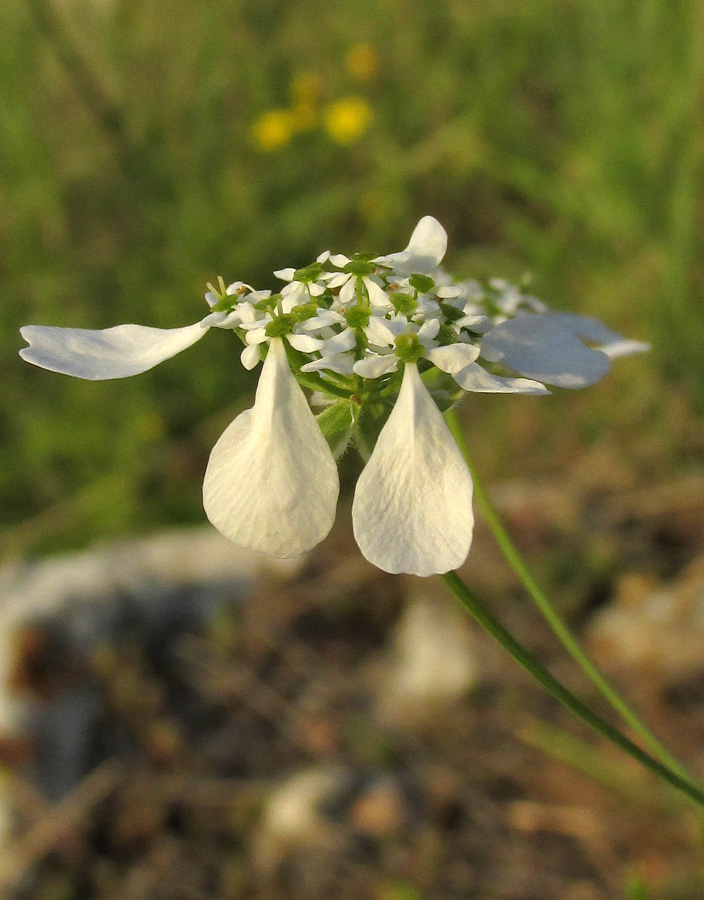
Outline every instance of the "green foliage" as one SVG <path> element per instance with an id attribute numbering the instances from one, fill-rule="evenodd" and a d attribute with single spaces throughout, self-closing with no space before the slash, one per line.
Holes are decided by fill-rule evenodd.
<path id="1" fill-rule="evenodd" d="M 530 270 L 540 279 L 535 291 L 557 306 L 602 315 L 609 324 L 656 345 L 652 360 L 632 363 L 631 372 L 654 369 L 647 410 L 654 410 L 666 376 L 694 399 L 703 396 L 699 347 L 704 333 L 701 295 L 704 42 L 704 7 L 695 0 L 639 0 L 478 4 L 449 0 L 430 5 L 420 0 L 355 0 L 349 3 L 214 0 L 198 6 L 179 0 L 68 0 L 7 0 L 0 6 L 0 116 L 0 276 L 3 290 L 0 503 L 6 550 L 79 543 L 99 535 L 200 518 L 200 478 L 213 440 L 255 383 L 256 373 L 244 373 L 231 335 L 216 332 L 175 360 L 128 382 L 89 384 L 35 370 L 17 360 L 21 323 L 100 328 L 128 321 L 169 328 L 193 322 L 206 311 L 201 295 L 217 275 L 275 289 L 273 268 L 308 265 L 321 250 L 386 252 L 400 249 L 420 215 L 435 214 L 451 234 L 450 265 L 462 273 L 517 275 Z M 253 128 L 263 113 L 284 110 L 284 143 L 266 153 Z M 364 78 L 344 64 L 347 52 L 360 43 L 370 44 L 379 62 Z M 345 136 L 325 122 L 327 105 L 351 97 Z"/>

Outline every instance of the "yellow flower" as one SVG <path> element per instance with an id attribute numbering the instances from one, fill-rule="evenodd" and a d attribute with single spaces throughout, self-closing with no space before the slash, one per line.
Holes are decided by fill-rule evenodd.
<path id="1" fill-rule="evenodd" d="M 281 109 L 270 109 L 262 114 L 251 127 L 252 135 L 261 150 L 268 152 L 273 152 L 281 149 L 289 143 L 294 129 L 294 118 L 291 110 Z"/>
<path id="2" fill-rule="evenodd" d="M 330 138 L 337 144 L 346 145 L 353 143 L 359 139 L 369 126 L 374 115 L 368 103 L 363 98 L 351 96 L 336 101 L 330 104 L 325 111 L 325 128 Z"/>
<path id="3" fill-rule="evenodd" d="M 346 56 L 345 63 L 348 71 L 353 78 L 360 81 L 366 81 L 370 79 L 377 73 L 378 67 L 378 56 L 374 47 L 366 43 L 360 43 L 351 47 Z"/>

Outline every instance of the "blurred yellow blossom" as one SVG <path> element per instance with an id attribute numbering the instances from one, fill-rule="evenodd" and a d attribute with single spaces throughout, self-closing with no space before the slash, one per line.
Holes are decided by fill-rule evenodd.
<path id="1" fill-rule="evenodd" d="M 270 109 L 262 114 L 252 126 L 251 130 L 255 141 L 262 151 L 271 152 L 279 150 L 289 143 L 295 126 L 294 116 L 291 110 L 283 109 Z"/>
<path id="2" fill-rule="evenodd" d="M 343 145 L 351 144 L 358 140 L 367 129 L 372 121 L 373 113 L 367 101 L 360 97 L 348 96 L 329 104 L 325 112 L 325 128 L 330 138 L 336 143 Z"/>
<path id="3" fill-rule="evenodd" d="M 360 81 L 365 81 L 371 79 L 376 73 L 378 69 L 378 56 L 374 47 L 366 43 L 360 43 L 351 47 L 347 53 L 345 62 L 348 71 L 352 77 Z"/>

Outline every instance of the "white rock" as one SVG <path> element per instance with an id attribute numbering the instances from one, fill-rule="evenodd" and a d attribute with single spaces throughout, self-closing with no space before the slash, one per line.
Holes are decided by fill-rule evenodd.
<path id="1" fill-rule="evenodd" d="M 285 578 L 294 575 L 305 560 L 277 560 L 236 547 L 210 526 L 172 530 L 149 537 L 105 542 L 85 551 L 50 557 L 34 562 L 13 562 L 0 569 L 0 734 L 10 736 L 22 733 L 26 719 L 27 707 L 10 692 L 8 683 L 13 667 L 15 634 L 23 624 L 50 616 L 65 606 L 71 618 L 72 638 L 89 644 L 110 629 L 110 607 L 118 593 L 128 593 L 136 602 L 143 601 L 146 612 L 160 616 L 160 602 L 170 602 L 167 590 L 188 585 L 230 585 L 243 589 L 263 573 L 273 573 Z M 8 827 L 8 811 L 0 796 L 0 840 Z"/>
<path id="2" fill-rule="evenodd" d="M 696 560 L 672 584 L 656 585 L 638 575 L 622 579 L 616 598 L 593 618 L 587 636 L 589 647 L 603 667 L 612 671 L 627 670 L 655 676 L 662 685 L 682 682 L 704 673 L 704 555 Z"/>
<path id="3" fill-rule="evenodd" d="M 425 589 L 411 597 L 393 632 L 391 652 L 385 666 L 377 696 L 378 716 L 389 725 L 423 725 L 426 720 L 433 719 L 437 709 L 457 699 L 476 684 L 478 671 L 474 634 L 466 617 L 442 593 L 432 594 Z"/>
<path id="4" fill-rule="evenodd" d="M 261 871 L 272 873 L 291 850 L 302 847 L 317 848 L 321 849 L 332 846 L 336 840 L 336 828 L 321 810 L 322 805 L 339 791 L 348 781 L 349 773 L 343 766 L 334 764 L 318 766 L 298 772 L 276 787 L 269 796 L 254 842 L 254 861 Z"/>

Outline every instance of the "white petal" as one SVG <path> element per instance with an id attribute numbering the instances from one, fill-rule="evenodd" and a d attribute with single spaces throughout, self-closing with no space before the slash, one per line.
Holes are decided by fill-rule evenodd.
<path id="1" fill-rule="evenodd" d="M 485 333 L 493 328 L 493 323 L 488 316 L 471 314 L 464 316 L 453 323 L 455 327 L 460 329 L 467 328 L 472 331 L 479 334 Z"/>
<path id="2" fill-rule="evenodd" d="M 384 307 L 388 305 L 389 301 L 388 296 L 381 285 L 372 277 L 366 276 L 363 280 L 368 292 L 371 305 Z"/>
<path id="3" fill-rule="evenodd" d="M 347 281 L 342 286 L 339 295 L 339 299 L 344 305 L 354 301 L 356 297 L 356 284 L 357 280 L 356 277 L 349 277 Z"/>
<path id="4" fill-rule="evenodd" d="M 350 353 L 335 353 L 326 355 L 319 359 L 305 364 L 301 368 L 301 372 L 329 371 L 344 375 L 351 375 L 353 372 L 354 356 Z"/>
<path id="5" fill-rule="evenodd" d="M 285 336 L 293 348 L 303 353 L 310 353 L 320 350 L 323 346 L 323 342 L 321 339 L 312 337 L 311 335 L 290 333 Z"/>
<path id="6" fill-rule="evenodd" d="M 599 349 L 611 359 L 618 358 L 636 353 L 647 352 L 651 350 L 651 345 L 648 343 L 625 339 L 608 344 L 602 345 Z"/>
<path id="7" fill-rule="evenodd" d="M 440 327 L 440 323 L 438 319 L 431 319 L 431 320 L 424 322 L 420 327 L 417 334 L 418 338 L 424 346 L 428 347 L 430 342 L 437 336 Z"/>
<path id="8" fill-rule="evenodd" d="M 421 380 L 416 365 L 407 364 L 405 368 L 402 387 L 393 410 L 378 439 L 372 454 L 357 483 L 352 512 L 355 537 L 364 556 L 379 568 L 392 573 L 404 572 L 424 576 L 454 570 L 464 562 L 471 543 L 473 527 L 472 498 L 472 480 L 464 460 L 438 409 Z"/>
<path id="9" fill-rule="evenodd" d="M 551 393 L 545 386 L 536 381 L 524 378 L 515 378 L 496 376 L 488 372 L 475 361 L 460 370 L 452 373 L 455 380 L 462 389 L 468 392 L 495 393 L 508 393 L 531 394 L 538 395 Z"/>
<path id="10" fill-rule="evenodd" d="M 371 315 L 368 324 L 364 329 L 366 335 L 370 343 L 375 346 L 384 347 L 393 345 L 397 334 L 396 330 L 390 326 L 389 320 L 382 317 Z"/>
<path id="11" fill-rule="evenodd" d="M 355 348 L 356 344 L 356 338 L 355 329 L 351 328 L 347 328 L 325 342 L 325 353 L 327 354 L 344 352 Z"/>
<path id="12" fill-rule="evenodd" d="M 262 327 L 256 325 L 245 332 L 245 339 L 247 343 L 251 345 L 265 343 L 268 339 L 266 332 L 266 327 Z M 244 322 L 242 327 L 246 329 L 247 325 Z"/>
<path id="13" fill-rule="evenodd" d="M 287 267 L 287 268 L 276 270 L 272 273 L 279 279 L 285 281 L 290 282 L 293 280 L 295 273 L 295 269 L 291 267 Z"/>
<path id="14" fill-rule="evenodd" d="M 321 296 L 325 290 L 325 286 L 320 284 L 316 282 L 307 282 L 307 288 L 309 293 L 311 297 Z"/>
<path id="15" fill-rule="evenodd" d="M 650 344 L 624 338 L 595 318 L 566 313 L 553 313 L 551 316 L 582 339 L 597 344 L 597 349 L 603 352 L 611 359 L 651 350 Z"/>
<path id="16" fill-rule="evenodd" d="M 334 254 L 329 257 L 331 263 L 336 266 L 342 268 L 350 262 L 350 259 L 343 254 Z"/>
<path id="17" fill-rule="evenodd" d="M 243 327 L 246 327 L 244 323 L 250 324 L 256 321 L 265 319 L 269 322 L 270 318 L 255 308 L 253 304 L 248 301 L 243 301 L 238 304 L 237 308 L 240 313 L 241 320 L 243 324 Z"/>
<path id="18" fill-rule="evenodd" d="M 339 487 L 337 468 L 329 447 L 288 364 L 282 339 L 273 339 L 259 380 L 254 407 L 240 414 L 226 430 L 212 450 L 204 481 L 203 494 L 206 514 L 214 526 L 236 544 L 283 558 L 300 555 L 313 547 L 327 535 L 333 523 Z"/>
<path id="19" fill-rule="evenodd" d="M 341 272 L 339 273 L 335 273 L 329 276 L 328 281 L 328 287 L 332 289 L 340 287 L 347 283 L 350 279 L 354 278 L 349 273 Z"/>
<path id="20" fill-rule="evenodd" d="M 444 257 L 447 247 L 447 234 L 442 226 L 434 217 L 426 216 L 421 219 L 417 225 L 405 250 L 378 258 L 377 261 L 392 267 L 398 275 L 409 275 L 414 273 L 425 274 L 432 272 L 440 263 Z"/>
<path id="21" fill-rule="evenodd" d="M 600 350 L 588 348 L 581 340 L 574 321 L 583 317 L 567 317 L 557 314 L 526 314 L 504 322 L 487 332 L 482 341 L 482 354 L 488 359 L 498 362 L 532 379 L 566 388 L 582 388 L 598 382 L 608 371 L 610 364 L 608 356 Z"/>
<path id="22" fill-rule="evenodd" d="M 286 314 L 290 313 L 295 307 L 307 303 L 309 299 L 305 284 L 298 282 L 292 282 L 283 288 L 282 293 L 282 311 Z"/>
<path id="23" fill-rule="evenodd" d="M 259 362 L 261 357 L 260 345 L 256 344 L 251 344 L 244 348 L 241 354 L 241 361 L 244 368 L 251 371 Z"/>
<path id="24" fill-rule="evenodd" d="M 45 369 L 89 380 L 105 380 L 127 377 L 141 373 L 172 357 L 200 340 L 209 329 L 199 322 L 186 327 L 173 329 L 162 329 L 130 324 L 125 324 L 102 330 L 94 330 L 28 325 L 19 330 L 30 346 L 19 351 L 24 360 Z"/>
<path id="25" fill-rule="evenodd" d="M 344 324 L 345 320 L 343 316 L 332 310 L 318 310 L 316 316 L 304 320 L 297 325 L 298 330 L 307 333 L 315 332 L 334 324 Z"/>
<path id="26" fill-rule="evenodd" d="M 425 356 L 440 370 L 453 375 L 476 360 L 480 352 L 479 347 L 464 343 L 457 343 L 440 347 L 426 351 Z"/>
<path id="27" fill-rule="evenodd" d="M 396 370 L 398 366 L 399 359 L 392 353 L 384 355 L 374 355 L 358 361 L 354 363 L 353 372 L 365 378 L 376 378 Z"/>
<path id="28" fill-rule="evenodd" d="M 237 307 L 228 313 L 212 313 L 203 321 L 208 324 L 223 329 L 233 329 L 239 327 L 241 320 L 241 310 Z"/>

